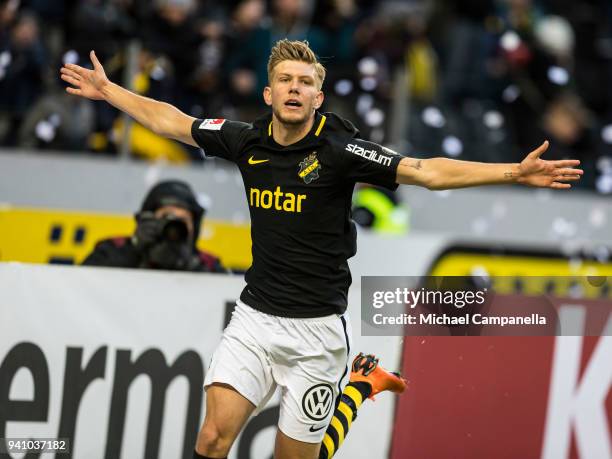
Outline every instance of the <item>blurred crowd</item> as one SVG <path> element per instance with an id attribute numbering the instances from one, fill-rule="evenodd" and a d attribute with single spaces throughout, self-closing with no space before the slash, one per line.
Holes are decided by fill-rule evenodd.
<path id="1" fill-rule="evenodd" d="M 364 137 L 418 157 L 445 155 L 455 158 L 493 162 L 516 161 L 546 138 L 553 144 L 547 158 L 575 157 L 582 160 L 586 175 L 580 186 L 612 194 L 612 3 L 608 0 L 378 0 L 229 0 L 0 0 L 0 146 L 116 155 L 125 141 L 134 155 L 148 159 L 163 158 L 172 161 L 200 161 L 199 151 L 159 138 L 138 125 L 132 125 L 129 137 L 123 134 L 127 120 L 107 104 L 91 102 L 67 95 L 58 73 L 63 61 L 89 66 L 88 51 L 94 48 L 112 80 L 145 95 L 169 102 L 195 117 L 223 117 L 249 121 L 265 112 L 260 93 L 267 82 L 266 65 L 271 45 L 280 38 L 307 39 L 328 69 L 325 110 L 334 111 L 356 122 Z"/>

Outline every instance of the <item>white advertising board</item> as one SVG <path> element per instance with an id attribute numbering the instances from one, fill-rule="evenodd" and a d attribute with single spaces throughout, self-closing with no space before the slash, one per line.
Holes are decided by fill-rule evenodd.
<path id="1" fill-rule="evenodd" d="M 72 457 L 88 459 L 107 458 L 191 458 L 196 433 L 204 416 L 202 382 L 213 351 L 219 340 L 231 306 L 245 284 L 241 276 L 235 276 L 6 263 L 0 268 L 0 438 L 71 438 Z M 387 458 L 394 414 L 394 395 L 382 394 L 375 403 L 367 401 L 337 458 Z M 278 402 L 274 399 L 259 416 L 251 420 L 229 454 L 231 459 L 267 459 L 271 458 L 278 411 Z M 360 351 L 376 353 L 387 367 L 395 368 L 400 362 L 400 339 L 396 337 L 360 337 L 359 332 L 359 296 L 356 284 L 349 294 L 354 340 L 350 358 Z M 46 452 L 40 457 L 54 457 Z"/>

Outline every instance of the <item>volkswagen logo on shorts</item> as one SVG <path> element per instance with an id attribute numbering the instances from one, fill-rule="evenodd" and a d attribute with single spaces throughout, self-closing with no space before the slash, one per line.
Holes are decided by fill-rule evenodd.
<path id="1" fill-rule="evenodd" d="M 320 421 L 326 418 L 331 410 L 333 403 L 333 391 L 331 385 L 325 383 L 321 383 L 313 386 L 307 390 L 302 399 L 302 404 L 303 412 L 311 419 L 315 421 Z"/>

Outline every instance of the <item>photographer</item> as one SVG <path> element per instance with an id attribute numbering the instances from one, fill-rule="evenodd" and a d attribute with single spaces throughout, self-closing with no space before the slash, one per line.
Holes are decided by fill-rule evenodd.
<path id="1" fill-rule="evenodd" d="M 193 192 L 187 184 L 181 181 L 173 180 L 159 183 L 150 190 L 143 203 L 141 209 L 135 216 L 137 224 L 135 232 L 132 236 L 111 238 L 100 241 L 84 261 L 82 265 L 132 268 L 161 269 L 200 272 L 226 272 L 217 257 L 198 250 L 196 244 L 205 210 L 199 205 Z"/>

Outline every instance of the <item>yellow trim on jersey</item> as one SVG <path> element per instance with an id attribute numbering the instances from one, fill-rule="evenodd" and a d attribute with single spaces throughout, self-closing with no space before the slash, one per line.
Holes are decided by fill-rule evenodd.
<path id="1" fill-rule="evenodd" d="M 317 136 L 319 136 L 320 133 L 326 120 L 326 116 L 324 115 L 322 115 L 322 117 L 318 127 L 314 135 Z"/>
<path id="2" fill-rule="evenodd" d="M 318 137 L 326 121 L 326 116 L 324 115 L 322 115 L 321 120 L 314 135 Z M 271 136 L 272 136 L 272 120 L 269 124 L 268 129 L 268 135 Z"/>

